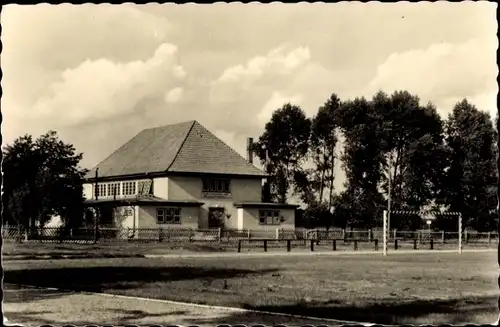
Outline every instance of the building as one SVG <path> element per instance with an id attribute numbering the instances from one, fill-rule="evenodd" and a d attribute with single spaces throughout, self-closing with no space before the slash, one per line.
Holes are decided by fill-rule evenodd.
<path id="1" fill-rule="evenodd" d="M 170 228 L 179 227 L 197 229 L 221 228 L 242 230 L 247 229 L 294 228 L 296 206 L 288 204 L 262 203 L 262 185 L 267 175 L 253 165 L 252 139 L 248 139 L 247 160 L 196 121 L 191 121 L 143 130 L 87 173 L 84 188 L 85 204 L 94 214 L 98 213 L 100 226 L 147 229 Z"/>

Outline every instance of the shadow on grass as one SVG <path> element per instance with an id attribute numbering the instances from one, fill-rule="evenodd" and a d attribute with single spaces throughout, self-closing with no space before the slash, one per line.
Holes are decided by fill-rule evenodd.
<path id="1" fill-rule="evenodd" d="M 285 306 L 258 306 L 244 305 L 246 309 L 271 312 L 287 313 L 296 315 L 356 322 L 365 322 L 389 325 L 412 324 L 465 324 L 469 323 L 480 324 L 490 324 L 496 319 L 496 306 L 497 297 L 477 297 L 468 299 L 440 300 L 417 300 L 403 303 L 379 304 L 360 307 L 354 306 L 345 306 L 341 304 L 335 304 L 331 301 L 306 305 L 302 304 Z M 282 316 L 260 315 L 254 312 L 234 312 L 222 318 L 208 319 L 196 319 L 191 322 L 195 324 L 208 324 L 212 325 L 223 324 L 253 324 L 260 323 L 270 320 L 275 324 L 297 323 L 297 320 L 303 319 Z M 481 321 L 474 321 L 475 317 L 479 317 Z M 487 319 L 491 317 L 491 321 Z"/>
<path id="2" fill-rule="evenodd" d="M 4 313 L 7 318 L 10 325 L 17 325 L 21 323 L 26 323 L 42 325 L 43 324 L 54 324 L 55 322 L 51 320 L 40 318 L 40 316 L 45 315 L 51 313 L 47 311 L 25 311 L 23 312 L 14 312 Z"/>
<path id="3" fill-rule="evenodd" d="M 492 324 L 497 316 L 496 302 L 498 298 L 494 296 L 463 299 L 443 300 L 422 300 L 406 301 L 402 300 L 398 303 L 376 304 L 364 306 L 346 306 L 334 301 L 283 306 L 258 306 L 244 305 L 244 308 L 261 311 L 285 313 L 296 315 L 356 322 L 364 322 L 389 325 L 412 324 L 465 324 L 469 323 L 480 324 Z M 251 312 L 232 313 L 223 319 L 199 320 L 193 321 L 193 324 L 233 324 L 244 323 L 248 324 L 257 323 L 263 319 Z M 280 323 L 287 323 L 294 320 L 293 318 L 281 317 Z"/>
<path id="4" fill-rule="evenodd" d="M 271 273 L 277 271 L 277 269 L 266 269 L 258 270 L 236 269 L 205 268 L 197 267 L 151 267 L 104 266 L 100 267 L 83 267 L 13 270 L 8 270 L 4 271 L 4 283 L 31 285 L 33 286 L 58 288 L 67 290 L 97 292 L 102 292 L 107 289 L 126 290 L 143 287 L 150 283 L 201 279 L 209 281 L 220 279 L 228 279 L 250 275 L 257 275 Z M 29 297 L 26 297 L 18 301 L 25 301 L 30 300 Z M 15 302 L 16 297 L 12 298 Z"/>
<path id="5" fill-rule="evenodd" d="M 28 288 L 16 285 L 8 284 L 4 284 L 3 302 L 8 303 L 23 303 L 57 298 L 66 296 L 74 293 L 70 291 L 64 291 L 32 288 Z"/>

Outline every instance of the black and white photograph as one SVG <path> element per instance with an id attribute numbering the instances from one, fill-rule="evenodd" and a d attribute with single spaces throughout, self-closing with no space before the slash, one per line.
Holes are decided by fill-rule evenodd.
<path id="1" fill-rule="evenodd" d="M 499 324 L 500 297 L 498 79 L 497 50 L 499 46 L 496 2 L 343 2 L 333 3 L 240 3 L 58 4 L 3 4 L 1 12 L 2 217 L 3 325 L 20 326 L 153 326 L 290 326 Z"/>

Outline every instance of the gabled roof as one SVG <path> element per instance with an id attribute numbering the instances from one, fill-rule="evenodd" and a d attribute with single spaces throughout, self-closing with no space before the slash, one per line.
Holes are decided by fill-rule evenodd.
<path id="1" fill-rule="evenodd" d="M 87 173 L 86 178 L 95 178 L 96 168 L 99 168 L 98 177 L 115 177 L 151 173 L 166 173 L 170 172 L 189 173 L 201 173 L 224 174 L 258 176 L 266 176 L 261 170 L 251 164 L 234 150 L 196 121 L 190 121 L 181 123 L 154 128 L 146 129 L 142 131 Z"/>

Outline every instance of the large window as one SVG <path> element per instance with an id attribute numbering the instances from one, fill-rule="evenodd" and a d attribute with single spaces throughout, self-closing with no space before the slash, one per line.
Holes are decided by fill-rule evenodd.
<path id="1" fill-rule="evenodd" d="M 139 195 L 153 195 L 153 180 L 142 180 L 140 181 L 111 182 L 105 183 L 99 183 L 97 187 L 93 186 L 94 190 L 94 196 L 101 197 L 113 197 Z"/>
<path id="2" fill-rule="evenodd" d="M 143 181 L 138 181 L 137 183 L 138 195 L 153 195 L 153 184 L 152 180 L 145 180 Z"/>
<path id="3" fill-rule="evenodd" d="M 280 215 L 280 211 L 278 210 L 259 210 L 259 223 L 265 225 L 279 225 L 281 221 Z"/>
<path id="4" fill-rule="evenodd" d="M 157 222 L 161 224 L 180 224 L 181 220 L 181 209 L 179 208 L 157 208 Z"/>
<path id="5" fill-rule="evenodd" d="M 120 194 L 120 183 L 110 183 L 108 184 L 107 185 L 107 195 L 111 197 L 116 196 L 114 195 L 119 196 Z"/>
<path id="6" fill-rule="evenodd" d="M 123 195 L 135 195 L 136 193 L 136 182 L 134 181 L 130 181 L 128 182 L 123 182 Z"/>
<path id="7" fill-rule="evenodd" d="M 204 179 L 203 182 L 203 192 L 225 193 L 230 193 L 230 179 L 210 178 L 208 179 Z"/>

